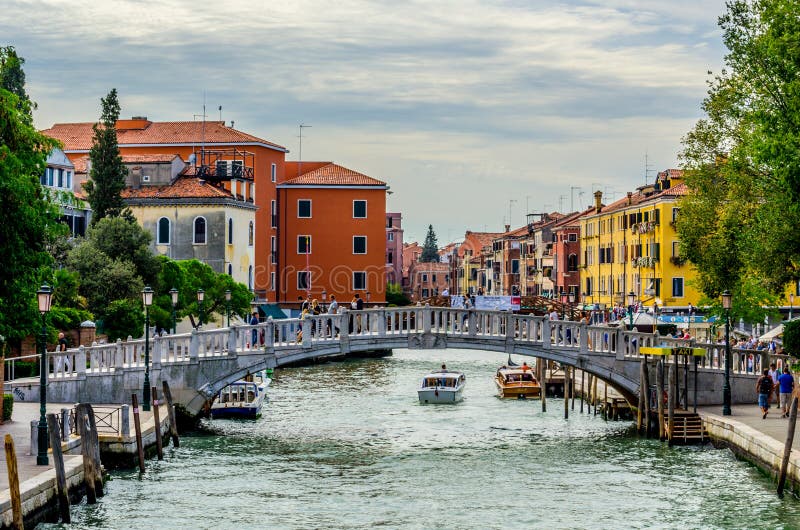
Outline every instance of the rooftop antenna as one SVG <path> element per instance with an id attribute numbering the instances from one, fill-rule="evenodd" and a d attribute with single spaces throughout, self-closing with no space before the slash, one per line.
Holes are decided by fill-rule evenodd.
<path id="1" fill-rule="evenodd" d="M 194 114 L 193 117 L 195 122 L 199 116 L 203 121 L 201 132 L 201 156 L 204 151 L 205 125 L 205 118 L 208 116 L 206 115 L 205 90 L 203 93 L 203 110 L 202 114 Z M 193 150 L 194 152 L 194 145 Z"/>
<path id="2" fill-rule="evenodd" d="M 563 204 L 567 197 L 566 195 L 560 195 L 559 198 L 559 212 L 562 213 L 563 213 Z"/>
<path id="3" fill-rule="evenodd" d="M 644 180 L 644 184 L 647 185 L 649 181 L 649 174 L 653 171 L 652 167 L 649 163 L 649 158 L 647 150 L 646 149 L 645 158 L 645 165 Z"/>
<path id="4" fill-rule="evenodd" d="M 303 139 L 302 132 L 303 128 L 311 128 L 311 125 L 306 125 L 301 123 L 299 126 L 299 148 L 298 175 L 299 177 L 302 173 L 302 137 Z"/>
<path id="5" fill-rule="evenodd" d="M 582 193 L 581 188 L 577 186 L 570 186 L 570 212 L 574 212 L 575 211 L 574 206 L 574 191 L 577 190 L 579 191 L 579 198 Z"/>
<path id="6" fill-rule="evenodd" d="M 219 121 L 222 122 L 222 108 L 221 104 L 218 108 L 219 112 Z M 223 123 L 224 125 L 224 122 Z"/>
<path id="7" fill-rule="evenodd" d="M 517 199 L 510 199 L 509 202 L 509 209 L 508 224 L 511 225 L 513 224 L 511 218 L 512 220 L 512 205 L 517 203 Z"/>
<path id="8" fill-rule="evenodd" d="M 582 189 L 579 189 L 578 195 L 579 203 L 579 208 L 582 212 L 584 208 L 583 205 L 582 198 L 585 193 Z"/>

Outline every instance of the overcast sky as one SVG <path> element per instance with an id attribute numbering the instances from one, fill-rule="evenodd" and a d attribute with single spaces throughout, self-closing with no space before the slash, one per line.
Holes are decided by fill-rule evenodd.
<path id="1" fill-rule="evenodd" d="M 233 120 L 236 128 L 289 147 L 289 160 L 298 157 L 298 124 L 312 125 L 303 132 L 303 160 L 330 160 L 390 183 L 389 210 L 402 211 L 407 241 L 423 238 L 428 223 L 434 224 L 440 244 L 463 235 L 465 229 L 499 231 L 510 215 L 512 226 L 525 223 L 525 213 L 587 206 L 595 189 L 603 189 L 608 200 L 644 183 L 646 152 L 652 172 L 676 166 L 680 140 L 700 116 L 708 70 L 719 70 L 724 53 L 716 20 L 724 9 L 724 0 L 671 0 L 499 1 L 417 2 L 338 0 L 334 3 L 310 0 L 264 2 L 243 0 L 30 1 L 4 0 L 0 15 L 0 44 L 12 44 L 25 59 L 29 93 L 40 106 L 34 118 L 41 129 L 58 122 L 97 120 L 100 100 L 113 86 L 119 90 L 123 117 L 145 115 L 154 121 L 189 120 L 202 113 L 204 92 L 210 119 Z"/>

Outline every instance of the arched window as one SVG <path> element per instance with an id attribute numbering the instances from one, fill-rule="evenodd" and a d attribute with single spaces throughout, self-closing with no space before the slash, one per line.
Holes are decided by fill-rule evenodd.
<path id="1" fill-rule="evenodd" d="M 166 217 L 161 217 L 158 222 L 157 233 L 157 244 L 162 245 L 170 245 L 170 220 Z"/>
<path id="2" fill-rule="evenodd" d="M 568 257 L 567 265 L 567 269 L 570 273 L 571 272 L 577 271 L 578 265 L 577 255 L 575 254 L 570 254 Z"/>
<path id="3" fill-rule="evenodd" d="M 206 244 L 206 221 L 204 217 L 197 217 L 194 221 L 193 244 Z"/>
<path id="4" fill-rule="evenodd" d="M 229 217 L 228 222 L 228 244 L 233 244 L 233 219 Z"/>
<path id="5" fill-rule="evenodd" d="M 254 222 L 251 220 L 249 223 L 248 246 L 253 246 L 254 242 Z"/>

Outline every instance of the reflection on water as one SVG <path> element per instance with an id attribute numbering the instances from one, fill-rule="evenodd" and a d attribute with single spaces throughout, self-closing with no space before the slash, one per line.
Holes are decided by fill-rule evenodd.
<path id="1" fill-rule="evenodd" d="M 562 400 L 552 400 L 543 415 L 538 401 L 499 400 L 495 395 L 493 372 L 506 358 L 499 354 L 457 350 L 438 351 L 398 351 L 390 358 L 361 360 L 277 371 L 262 419 L 252 422 L 222 420 L 205 423 L 212 432 L 185 437 L 179 450 L 170 450 L 162 463 L 150 461 L 144 478 L 133 472 L 114 473 L 107 495 L 97 506 L 76 508 L 72 528 L 455 528 L 795 528 L 800 526 L 800 501 L 776 499 L 772 484 L 752 467 L 735 459 L 729 452 L 705 448 L 669 448 L 657 441 L 637 439 L 627 422 L 605 422 L 598 416 L 574 413 L 564 421 Z M 420 405 L 416 396 L 420 376 L 444 362 L 467 375 L 464 401 L 455 405 Z"/>

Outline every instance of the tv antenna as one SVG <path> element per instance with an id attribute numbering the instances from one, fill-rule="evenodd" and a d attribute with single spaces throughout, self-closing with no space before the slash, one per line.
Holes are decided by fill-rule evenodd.
<path id="1" fill-rule="evenodd" d="M 650 177 L 650 173 L 653 172 L 652 165 L 649 164 L 649 156 L 647 150 L 645 153 L 645 163 L 644 180 L 644 184 L 647 185 L 649 181 Z"/>
<path id="2" fill-rule="evenodd" d="M 298 176 L 302 175 L 302 147 L 303 129 L 313 127 L 310 125 L 306 125 L 301 123 L 299 126 L 299 147 Z"/>
<path id="3" fill-rule="evenodd" d="M 582 194 L 581 188 L 578 186 L 570 186 L 570 213 L 574 212 L 575 211 L 574 206 L 574 191 L 577 190 L 579 191 L 579 199 Z"/>

